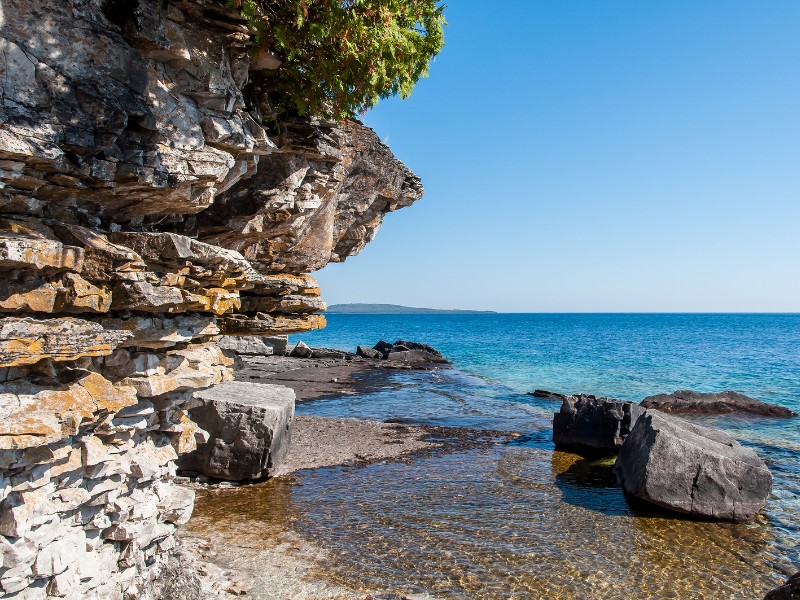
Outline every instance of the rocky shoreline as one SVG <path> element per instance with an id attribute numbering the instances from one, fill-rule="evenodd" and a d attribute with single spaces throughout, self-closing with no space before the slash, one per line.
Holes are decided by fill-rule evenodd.
<path id="1" fill-rule="evenodd" d="M 179 483 L 196 491 L 201 511 L 178 534 L 178 575 L 165 581 L 161 596 L 177 600 L 198 598 L 226 598 L 241 595 L 259 600 L 330 599 L 354 599 L 421 600 L 424 596 L 407 596 L 384 590 L 377 590 L 368 594 L 328 583 L 320 577 L 316 565 L 325 561 L 325 553 L 291 531 L 280 531 L 257 548 L 239 545 L 234 531 L 222 531 L 213 526 L 213 515 L 203 514 L 202 507 L 219 501 L 222 495 L 255 493 L 267 486 L 284 485 L 298 471 L 342 466 L 360 468 L 379 462 L 406 462 L 425 457 L 472 449 L 486 448 L 513 440 L 521 434 L 515 432 L 491 431 L 452 427 L 418 426 L 356 419 L 298 416 L 292 421 L 292 444 L 274 477 L 263 482 L 239 483 L 201 478 L 179 478 Z M 341 357 L 302 358 L 276 355 L 242 357 L 240 376 L 261 382 L 279 383 L 293 389 L 299 398 L 309 401 L 344 393 L 362 393 L 379 388 L 386 383 L 385 372 L 369 359 L 343 353 Z"/>

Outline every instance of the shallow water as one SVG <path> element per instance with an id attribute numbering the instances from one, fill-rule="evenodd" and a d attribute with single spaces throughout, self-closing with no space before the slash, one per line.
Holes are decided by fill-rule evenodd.
<path id="1" fill-rule="evenodd" d="M 636 401 L 651 393 L 687 387 L 708 390 L 732 388 L 797 409 L 800 393 L 800 319 L 751 316 L 727 321 L 716 316 L 675 321 L 662 327 L 660 338 L 687 354 L 684 360 L 662 349 L 653 356 L 638 355 L 653 350 L 653 322 L 628 316 L 607 320 L 545 320 L 536 326 L 569 347 L 557 348 L 550 339 L 536 350 L 534 337 L 518 344 L 512 356 L 497 354 L 497 335 L 488 336 L 507 315 L 467 317 L 467 324 L 485 317 L 495 324 L 466 327 L 449 317 L 426 319 L 430 334 L 417 330 L 419 317 L 348 317 L 340 328 L 342 316 L 333 315 L 329 331 L 303 338 L 314 344 L 350 348 L 345 338 L 365 329 L 357 343 L 376 337 L 419 339 L 440 346 L 458 368 L 428 373 L 397 373 L 390 375 L 387 389 L 298 405 L 298 413 L 522 431 L 525 435 L 509 445 L 417 460 L 410 464 L 378 464 L 363 468 L 323 469 L 199 499 L 193 526 L 210 527 L 245 546 L 265 544 L 282 530 L 292 530 L 327 551 L 328 560 L 318 568 L 321 576 L 358 589 L 388 589 L 452 598 L 758 598 L 800 567 L 800 428 L 798 419 L 714 418 L 703 421 L 724 428 L 765 458 L 774 476 L 774 492 L 764 513 L 748 525 L 690 521 L 629 504 L 614 482 L 609 461 L 589 461 L 552 449 L 550 418 L 560 403 L 532 398 L 523 392 L 537 387 L 569 392 L 605 393 Z M 601 359 L 592 358 L 584 345 L 611 338 Z M 463 336 L 465 343 L 445 342 L 444 327 Z M 700 344 L 697 331 L 716 343 Z M 528 363 L 532 354 L 540 354 L 541 363 Z"/>

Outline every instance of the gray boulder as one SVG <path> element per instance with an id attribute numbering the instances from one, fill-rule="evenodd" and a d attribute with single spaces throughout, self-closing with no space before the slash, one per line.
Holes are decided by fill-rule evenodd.
<path id="1" fill-rule="evenodd" d="M 638 420 L 622 446 L 615 464 L 614 471 L 625 492 L 648 502 L 674 511 L 706 518 L 735 521 L 745 521 L 753 518 L 764 506 L 771 492 L 772 478 L 768 468 L 753 450 L 744 447 L 720 430 L 696 425 L 683 419 L 648 409 Z"/>
<path id="2" fill-rule="evenodd" d="M 800 600 L 800 571 L 790 577 L 785 584 L 769 592 L 765 595 L 764 600 Z"/>
<path id="3" fill-rule="evenodd" d="M 313 350 L 308 345 L 301 341 L 296 344 L 288 354 L 290 357 L 301 358 L 312 358 Z"/>
<path id="4" fill-rule="evenodd" d="M 553 425 L 553 440 L 557 448 L 591 454 L 616 452 L 622 445 L 639 416 L 644 413 L 643 409 L 634 403 L 590 395 L 579 394 L 565 397 L 559 412 L 554 414 Z"/>
<path id="5" fill-rule="evenodd" d="M 656 409 L 663 412 L 678 414 L 712 414 L 745 413 L 767 416 L 782 417 L 790 417 L 795 415 L 787 407 L 766 403 L 731 390 L 713 393 L 703 393 L 690 390 L 680 390 L 670 394 L 659 394 L 645 398 L 641 403 L 643 407 Z"/>
<path id="6" fill-rule="evenodd" d="M 180 456 L 178 464 L 180 470 L 193 472 L 217 479 L 240 481 L 265 478 L 273 475 L 289 450 L 292 423 L 294 416 L 295 392 L 284 386 L 233 381 L 220 384 L 208 389 L 195 392 L 194 397 L 202 403 L 189 411 L 190 418 L 209 435 L 208 441 L 199 445 L 195 451 Z"/>
<path id="7" fill-rule="evenodd" d="M 382 353 L 378 350 L 364 346 L 358 346 L 356 352 L 358 356 L 369 359 L 380 359 L 383 357 Z"/>
<path id="8" fill-rule="evenodd" d="M 217 343 L 221 349 L 232 352 L 236 354 L 251 355 L 284 355 L 287 348 L 287 336 L 229 336 L 221 336 Z"/>

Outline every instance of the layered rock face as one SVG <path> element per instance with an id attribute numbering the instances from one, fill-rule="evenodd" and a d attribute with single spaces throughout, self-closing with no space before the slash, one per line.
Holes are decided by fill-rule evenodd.
<path id="1" fill-rule="evenodd" d="M 309 272 L 358 252 L 374 235 L 385 213 L 412 203 L 423 194 L 419 180 L 395 158 L 372 131 L 359 124 L 293 120 L 270 134 L 265 128 L 268 103 L 249 87 L 251 31 L 217 0 L 138 0 L 0 0 L 0 183 L 0 437 L 0 594 L 10 597 L 145 598 L 174 542 L 173 531 L 191 515 L 192 493 L 173 484 L 176 458 L 207 439 L 189 416 L 201 402 L 193 392 L 232 379 L 232 362 L 217 345 L 218 335 L 280 336 L 323 326 L 321 292 Z"/>

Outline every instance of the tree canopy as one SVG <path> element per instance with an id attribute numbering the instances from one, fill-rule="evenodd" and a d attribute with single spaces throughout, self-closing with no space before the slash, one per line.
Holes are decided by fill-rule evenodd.
<path id="1" fill-rule="evenodd" d="M 255 31 L 255 52 L 271 52 L 280 62 L 280 67 L 263 73 L 264 84 L 280 111 L 337 118 L 350 118 L 371 108 L 381 99 L 396 95 L 407 98 L 420 78 L 427 76 L 430 62 L 444 46 L 444 7 L 433 0 L 229 0 L 229 4 L 238 9 Z"/>

